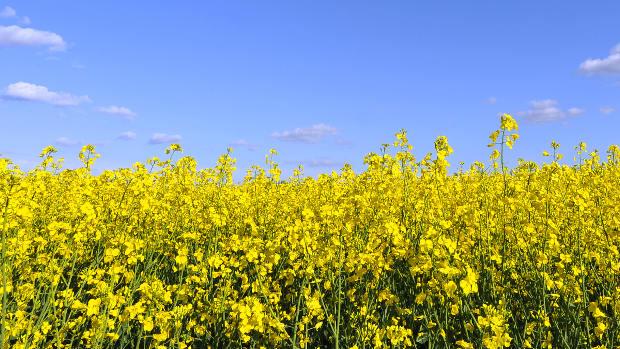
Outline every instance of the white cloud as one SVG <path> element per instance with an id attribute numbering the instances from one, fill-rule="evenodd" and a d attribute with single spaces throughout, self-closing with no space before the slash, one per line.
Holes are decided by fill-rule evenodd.
<path id="1" fill-rule="evenodd" d="M 96 111 L 112 115 L 120 116 L 124 118 L 131 119 L 133 119 L 137 114 L 126 107 L 111 105 L 110 106 L 100 107 L 96 108 Z"/>
<path id="2" fill-rule="evenodd" d="M 564 119 L 568 116 L 574 116 L 584 113 L 583 109 L 575 107 L 570 108 L 566 111 L 565 111 L 558 107 L 558 101 L 551 99 L 532 101 L 530 101 L 530 110 L 518 112 L 517 115 L 524 116 L 528 121 L 537 122 L 550 122 Z"/>
<path id="3" fill-rule="evenodd" d="M 497 100 L 497 98 L 495 97 L 490 97 L 486 99 L 485 102 L 487 104 L 493 105 L 496 104 Z"/>
<path id="4" fill-rule="evenodd" d="M 257 149 L 257 145 L 255 144 L 253 144 L 244 139 L 240 139 L 232 142 L 229 145 L 233 147 L 245 148 L 251 151 L 253 151 Z"/>
<path id="5" fill-rule="evenodd" d="M 64 51 L 67 45 L 63 38 L 56 33 L 29 28 L 25 28 L 14 25 L 9 26 L 0 26 L 0 46 L 42 46 L 47 47 L 52 51 Z"/>
<path id="6" fill-rule="evenodd" d="M 20 22 L 21 23 L 25 25 L 29 25 L 33 22 L 31 20 L 28 16 L 24 16 L 24 18 L 23 16 Z"/>
<path id="7" fill-rule="evenodd" d="M 620 74 L 620 43 L 611 50 L 609 56 L 603 58 L 591 59 L 593 58 L 588 59 L 581 64 L 579 69 L 583 72 L 589 74 Z"/>
<path id="8" fill-rule="evenodd" d="M 7 86 L 2 97 L 4 99 L 8 99 L 41 102 L 57 106 L 65 107 L 68 106 L 76 106 L 82 103 L 91 101 L 88 96 L 78 96 L 63 92 L 57 92 L 51 91 L 45 86 L 33 84 L 25 82 L 17 82 Z"/>
<path id="9" fill-rule="evenodd" d="M 604 106 L 599 109 L 601 113 L 605 114 L 609 114 L 615 112 L 615 108 L 608 106 Z"/>
<path id="10" fill-rule="evenodd" d="M 78 144 L 79 142 L 75 140 L 65 137 L 60 137 L 55 140 L 55 142 L 56 144 L 62 146 L 74 146 Z"/>
<path id="11" fill-rule="evenodd" d="M 15 10 L 12 7 L 6 6 L 1 10 L 0 11 L 0 18 L 8 18 L 15 17 L 17 14 Z"/>
<path id="12" fill-rule="evenodd" d="M 149 141 L 150 144 L 174 143 L 180 142 L 183 138 L 181 136 L 177 134 L 173 135 L 162 133 L 153 133 Z"/>
<path id="13" fill-rule="evenodd" d="M 134 140 L 137 138 L 137 134 L 135 132 L 129 131 L 128 131 L 121 133 L 116 139 L 128 141 L 130 140 Z"/>
<path id="14" fill-rule="evenodd" d="M 567 109 L 567 112 L 569 115 L 576 116 L 584 113 L 585 111 L 584 109 L 575 107 L 574 107 Z"/>
<path id="15" fill-rule="evenodd" d="M 280 132 L 276 132 L 272 133 L 272 137 L 279 139 L 283 141 L 298 142 L 307 143 L 314 143 L 318 142 L 327 136 L 331 135 L 335 135 L 337 133 L 337 129 L 331 126 L 322 123 L 320 124 L 316 124 L 306 128 L 296 128 L 293 130 L 289 130 Z"/>

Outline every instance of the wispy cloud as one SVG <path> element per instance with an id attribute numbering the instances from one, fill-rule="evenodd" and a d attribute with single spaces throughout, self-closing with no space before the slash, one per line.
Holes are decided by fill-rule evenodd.
<path id="1" fill-rule="evenodd" d="M 575 116 L 583 114 L 585 111 L 584 109 L 575 107 L 574 107 L 567 109 L 567 113 L 572 116 Z"/>
<path id="2" fill-rule="evenodd" d="M 610 106 L 604 106 L 599 109 L 600 112 L 604 114 L 610 114 L 614 112 L 615 112 L 615 108 L 614 108 Z"/>
<path id="3" fill-rule="evenodd" d="M 151 144 L 174 143 L 179 142 L 183 139 L 180 135 L 176 134 L 173 135 L 164 133 L 153 133 L 149 141 L 150 145 Z"/>
<path id="4" fill-rule="evenodd" d="M 603 58 L 588 59 L 581 64 L 579 68 L 581 72 L 588 74 L 620 74 L 620 43 L 612 49 L 607 57 Z"/>
<path id="5" fill-rule="evenodd" d="M 117 138 L 117 139 L 127 141 L 134 140 L 137 138 L 137 134 L 135 132 L 129 131 L 128 131 L 121 133 Z"/>
<path id="6" fill-rule="evenodd" d="M 31 28 L 26 28 L 15 25 L 9 26 L 0 26 L 0 46 L 40 46 L 47 47 L 52 51 L 64 51 L 67 45 L 63 38 L 59 35 L 55 33 Z"/>
<path id="7" fill-rule="evenodd" d="M 112 115 L 119 116 L 128 119 L 133 119 L 137 114 L 126 107 L 119 106 L 113 105 L 108 106 L 100 107 L 96 108 L 96 111 L 107 114 Z"/>
<path id="8" fill-rule="evenodd" d="M 17 11 L 13 8 L 9 6 L 6 6 L 0 10 L 0 18 L 13 18 L 17 17 Z M 31 21 L 29 17 L 28 16 L 24 16 L 18 21 L 22 24 L 26 25 L 30 25 Z"/>
<path id="9" fill-rule="evenodd" d="M 495 97 L 490 97 L 484 100 L 485 104 L 493 105 L 497 103 L 497 98 Z"/>
<path id="10" fill-rule="evenodd" d="M 60 137 L 55 140 L 55 143 L 60 146 L 76 146 L 79 142 L 76 140 L 71 139 L 66 137 Z"/>
<path id="11" fill-rule="evenodd" d="M 331 135 L 335 135 L 337 132 L 337 128 L 325 124 L 319 123 L 306 128 L 296 128 L 292 130 L 288 130 L 280 132 L 276 132 L 272 133 L 272 137 L 284 141 L 294 142 L 311 143 L 316 143 L 320 141 L 327 136 Z"/>
<path id="12" fill-rule="evenodd" d="M 247 140 L 243 139 L 239 139 L 230 143 L 229 145 L 232 147 L 244 148 L 248 150 L 253 151 L 257 149 L 257 145 L 249 142 Z"/>
<path id="13" fill-rule="evenodd" d="M 582 114 L 584 110 L 576 107 L 572 107 L 565 111 L 560 108 L 557 101 L 552 99 L 548 99 L 544 100 L 530 101 L 530 109 L 516 113 L 517 115 L 525 117 L 527 121 L 538 122 L 550 122 L 562 120 L 570 116 L 574 116 Z"/>
<path id="14" fill-rule="evenodd" d="M 6 6 L 1 10 L 0 11 L 0 18 L 9 18 L 16 17 L 17 13 L 12 7 Z"/>
<path id="15" fill-rule="evenodd" d="M 88 96 L 80 96 L 74 95 L 64 92 L 57 92 L 51 91 L 45 86 L 24 82 L 17 82 L 7 86 L 2 96 L 3 99 L 40 102 L 62 107 L 72 106 L 76 106 L 82 103 L 91 101 Z"/>

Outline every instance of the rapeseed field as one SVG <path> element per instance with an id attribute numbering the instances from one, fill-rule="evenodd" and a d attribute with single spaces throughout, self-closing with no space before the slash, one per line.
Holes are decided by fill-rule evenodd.
<path id="1" fill-rule="evenodd" d="M 91 169 L 98 156 L 93 146 L 85 146 L 80 154 L 83 167 L 65 171 L 52 146 L 42 150 L 40 166 L 24 172 L 7 159 L 0 159 L 1 306 L 1 348 L 530 348 L 620 348 L 620 149 L 612 144 L 605 153 L 589 152 L 583 143 L 575 147 L 575 161 L 566 165 L 555 141 L 545 153 L 549 160 L 543 164 L 522 160 L 511 169 L 503 161 L 518 138 L 516 121 L 505 113 L 499 128 L 490 135 L 491 159 L 460 170 L 449 170 L 450 145 L 445 137 L 436 138 L 435 151 L 417 160 L 403 130 L 392 144 L 365 157 L 366 170 L 356 174 L 351 166 L 315 178 L 304 176 L 300 169 L 284 181 L 273 150 L 267 157 L 265 167 L 252 166 L 242 182 L 233 182 L 235 162 L 230 151 L 219 158 L 216 167 L 198 170 L 194 158 L 180 156 L 181 146 L 170 145 L 165 159 L 154 158 L 134 166 L 93 174 Z"/>

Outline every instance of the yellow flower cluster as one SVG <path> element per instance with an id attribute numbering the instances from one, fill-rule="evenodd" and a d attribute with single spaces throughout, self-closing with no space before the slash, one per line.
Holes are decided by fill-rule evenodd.
<path id="1" fill-rule="evenodd" d="M 84 167 L 65 171 L 52 146 L 42 150 L 40 166 L 25 173 L 7 159 L 0 159 L 1 307 L 0 348 L 218 348 L 222 347 L 357 348 L 620 348 L 620 148 L 611 145 L 606 160 L 580 143 L 574 165 L 560 163 L 559 144 L 552 143 L 552 162 L 541 164 L 522 160 L 512 169 L 504 165 L 505 152 L 518 140 L 516 121 L 507 113 L 490 137 L 492 150 L 490 164 L 476 162 L 468 169 L 449 171 L 450 146 L 446 137 L 436 139 L 436 151 L 417 161 L 404 131 L 397 133 L 395 142 L 365 157 L 365 171 L 356 174 L 348 164 L 339 172 L 306 178 L 301 168 L 284 181 L 273 150 L 266 158 L 266 167 L 253 166 L 240 184 L 232 181 L 235 162 L 229 150 L 213 168 L 199 169 L 192 157 L 172 158 L 183 150 L 176 144 L 167 149 L 168 160 L 153 158 L 143 163 L 94 175 L 90 170 L 98 156 L 93 146 L 85 146 L 79 156 Z"/>

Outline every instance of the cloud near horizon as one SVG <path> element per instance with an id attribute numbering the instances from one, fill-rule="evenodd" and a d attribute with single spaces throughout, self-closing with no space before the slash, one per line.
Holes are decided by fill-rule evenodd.
<path id="1" fill-rule="evenodd" d="M 150 144 L 155 144 L 172 143 L 176 143 L 180 142 L 182 139 L 181 135 L 176 134 L 172 135 L 164 133 L 153 133 L 149 141 Z"/>
<path id="2" fill-rule="evenodd" d="M 248 150 L 253 151 L 257 149 L 257 145 L 249 142 L 247 140 L 243 139 L 239 139 L 229 143 L 229 146 L 233 147 L 245 148 Z"/>
<path id="3" fill-rule="evenodd" d="M 516 113 L 518 116 L 522 116 L 526 118 L 526 120 L 533 122 L 552 122 L 566 119 L 569 116 L 576 116 L 584 113 L 585 109 L 574 107 L 572 107 L 565 111 L 558 107 L 558 103 L 557 100 L 550 99 L 536 100 L 530 102 L 530 109 Z"/>
<path id="4" fill-rule="evenodd" d="M 119 106 L 113 105 L 109 105 L 111 106 L 99 107 L 95 109 L 95 110 L 101 113 L 105 113 L 106 114 L 119 116 L 128 119 L 133 119 L 137 114 L 126 107 Z"/>
<path id="5" fill-rule="evenodd" d="M 76 146 L 79 142 L 76 140 L 71 139 L 66 137 L 60 137 L 55 140 L 55 143 L 60 146 Z"/>
<path id="6" fill-rule="evenodd" d="M 0 26 L 0 46 L 41 46 L 46 47 L 51 51 L 64 51 L 68 45 L 61 36 L 56 33 L 29 28 L 22 27 L 15 25 L 11 25 L 9 26 Z"/>
<path id="7" fill-rule="evenodd" d="M 137 134 L 135 132 L 129 131 L 128 131 L 121 133 L 117 138 L 117 139 L 127 141 L 131 140 L 135 140 L 137 138 Z"/>
<path id="8" fill-rule="evenodd" d="M 574 107 L 567 109 L 567 113 L 572 116 L 575 116 L 583 114 L 585 111 L 584 109 L 575 107 Z"/>
<path id="9" fill-rule="evenodd" d="M 610 106 L 604 106 L 599 109 L 600 112 L 604 114 L 610 114 L 614 112 L 615 112 L 615 108 L 614 108 Z"/>
<path id="10" fill-rule="evenodd" d="M 487 98 L 484 102 L 485 102 L 485 104 L 493 105 L 497 103 L 497 98 L 492 96 L 492 97 Z"/>
<path id="11" fill-rule="evenodd" d="M 61 107 L 76 106 L 86 102 L 90 102 L 92 100 L 87 96 L 80 96 L 74 95 L 64 92 L 58 92 L 50 91 L 47 87 L 30 83 L 20 81 L 7 86 L 2 96 L 3 99 L 10 100 L 28 101 L 39 102 Z"/>
<path id="12" fill-rule="evenodd" d="M 276 132 L 272 133 L 272 137 L 284 141 L 292 142 L 311 143 L 316 143 L 320 141 L 327 136 L 333 135 L 337 134 L 337 130 L 335 127 L 321 123 L 320 124 L 316 124 L 306 128 L 296 128 L 292 130 L 288 130 L 280 132 Z"/>

